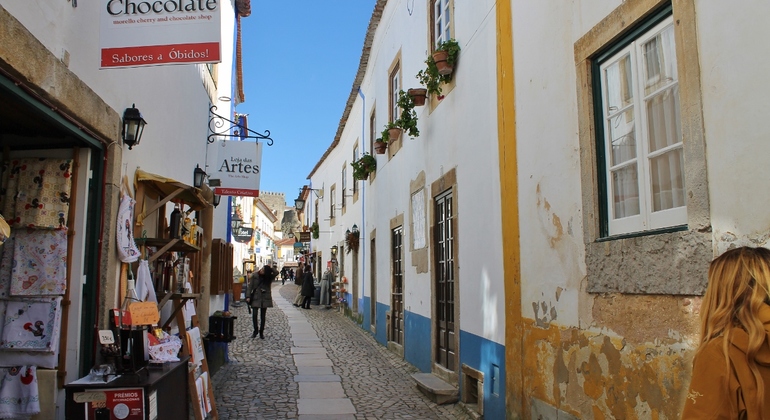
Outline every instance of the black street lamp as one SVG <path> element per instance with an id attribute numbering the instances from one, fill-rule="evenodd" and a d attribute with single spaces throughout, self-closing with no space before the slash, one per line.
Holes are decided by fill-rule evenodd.
<path id="1" fill-rule="evenodd" d="M 146 122 L 137 108 L 135 108 L 135 104 L 132 104 L 132 107 L 125 109 L 123 116 L 123 125 L 122 136 L 124 144 L 128 145 L 129 151 L 134 146 L 139 144 Z"/>
<path id="2" fill-rule="evenodd" d="M 196 164 L 196 168 L 194 169 L 194 173 L 193 186 L 196 188 L 201 188 L 207 175 L 205 171 L 199 167 L 200 166 Z"/>

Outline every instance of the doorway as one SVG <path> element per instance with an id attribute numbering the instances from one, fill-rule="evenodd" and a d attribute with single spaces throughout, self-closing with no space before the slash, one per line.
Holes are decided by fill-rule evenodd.
<path id="1" fill-rule="evenodd" d="M 435 341 L 436 356 L 435 360 L 437 364 L 453 372 L 457 371 L 457 357 L 455 334 L 455 284 L 454 261 L 453 196 L 451 190 L 436 197 L 435 202 L 435 260 L 436 264 L 435 271 L 435 291 L 434 302 L 436 310 Z"/>
<path id="2" fill-rule="evenodd" d="M 403 346 L 404 340 L 404 310 L 402 253 L 403 243 L 403 226 L 399 226 L 392 230 L 391 241 L 392 279 L 391 304 L 391 341 Z"/>

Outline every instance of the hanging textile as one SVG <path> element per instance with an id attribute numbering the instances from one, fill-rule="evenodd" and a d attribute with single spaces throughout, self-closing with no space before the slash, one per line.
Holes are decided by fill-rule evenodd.
<path id="1" fill-rule="evenodd" d="M 0 349 L 52 352 L 58 344 L 58 340 L 61 318 L 60 302 L 62 297 L 40 300 L 11 300 L 7 302 L 2 332 L 0 339 Z"/>
<path id="2" fill-rule="evenodd" d="M 140 253 L 136 245 L 133 233 L 133 225 L 135 200 L 127 194 L 123 193 L 121 199 L 117 221 L 117 247 L 120 260 L 125 263 L 135 262 L 139 259 Z"/>
<path id="3" fill-rule="evenodd" d="M 66 288 L 67 230 L 18 229 L 14 232 L 13 247 L 13 260 L 11 276 L 11 295 L 15 296 L 58 295 L 64 294 Z"/>
<path id="4" fill-rule="evenodd" d="M 10 296 L 12 266 L 13 266 L 14 245 L 15 231 L 6 241 L 3 247 L 0 247 L 0 252 L 2 252 L 2 256 L 0 258 L 0 298 L 6 298 Z"/>
<path id="5" fill-rule="evenodd" d="M 137 274 L 136 287 L 135 289 L 140 300 L 149 302 L 158 303 L 151 275 L 151 271 L 147 260 L 140 260 Z"/>
<path id="6" fill-rule="evenodd" d="M 8 223 L 12 227 L 24 226 L 45 229 L 58 229 L 66 227 L 71 189 L 71 159 L 26 158 L 11 160 L 7 194 L 15 198 L 13 205 L 4 206 L 4 215 Z"/>
<path id="7" fill-rule="evenodd" d="M 0 418 L 25 418 L 40 413 L 39 394 L 36 366 L 18 366 L 9 368 L 0 368 Z"/>

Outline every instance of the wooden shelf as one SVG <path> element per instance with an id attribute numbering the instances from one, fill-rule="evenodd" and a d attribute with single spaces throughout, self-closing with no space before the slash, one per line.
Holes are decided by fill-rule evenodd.
<path id="1" fill-rule="evenodd" d="M 149 238 L 136 238 L 137 243 L 141 246 L 148 246 L 159 247 L 158 251 L 149 258 L 149 261 L 152 262 L 166 252 L 174 252 L 191 253 L 200 251 L 200 248 L 196 246 L 179 239 Z"/>

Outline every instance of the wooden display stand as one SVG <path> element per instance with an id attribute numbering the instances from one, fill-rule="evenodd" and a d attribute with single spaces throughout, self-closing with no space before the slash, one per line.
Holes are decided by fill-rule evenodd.
<path id="1" fill-rule="evenodd" d="M 163 324 L 163 328 L 167 328 L 174 318 L 179 329 L 179 337 L 182 342 L 182 348 L 180 352 L 180 359 L 191 357 L 191 351 L 188 340 L 184 315 L 182 308 L 188 300 L 194 300 L 198 298 L 199 294 L 166 294 L 159 304 L 159 308 L 170 300 L 173 302 L 173 312 L 169 319 Z M 201 411 L 201 402 L 198 395 L 196 384 L 196 375 L 197 369 L 191 365 L 188 368 L 188 392 L 195 420 L 203 420 L 207 418 L 214 419 L 219 419 L 218 415 L 212 381 L 211 380 L 211 374 L 207 375 L 208 379 L 207 388 L 208 396 L 211 403 L 211 410 L 208 414 Z M 204 356 L 200 364 L 200 374 L 209 372 L 208 365 L 204 351 Z M 197 315 L 191 316 L 191 328 L 199 327 L 199 321 Z"/>
<path id="2" fill-rule="evenodd" d="M 189 210 L 201 210 L 209 205 L 197 189 L 179 182 L 148 173 L 137 169 L 135 179 L 137 190 L 137 206 L 138 212 L 135 222 L 135 232 L 143 232 L 145 218 L 155 214 L 156 237 L 148 238 L 143 235 L 136 242 L 142 246 L 143 256 L 147 252 L 146 248 L 150 246 L 156 247 L 157 251 L 147 258 L 150 263 L 169 252 L 177 252 L 190 257 L 190 270 L 195 278 L 201 279 L 201 259 L 197 254 L 201 248 L 180 238 L 172 238 L 165 223 L 166 203 L 177 202 L 189 206 Z M 190 300 L 196 301 L 201 295 L 201 284 L 191 281 L 191 285 L 194 293 L 171 293 L 159 294 L 159 312 L 167 302 L 171 301 L 173 310 L 169 318 L 160 322 L 163 329 L 167 330 L 172 320 L 176 320 L 182 345 L 180 359 L 191 357 L 192 350 L 188 341 L 185 319 L 182 307 Z M 210 374 L 208 375 L 207 391 L 211 406 L 211 410 L 208 414 L 202 411 L 196 384 L 197 374 L 210 373 L 204 351 L 203 358 L 199 363 L 200 371 L 190 363 L 187 370 L 189 400 L 195 420 L 212 419 L 219 419 Z M 191 328 L 199 327 L 198 316 L 191 316 Z M 203 243 L 203 236 L 199 233 L 195 241 L 198 245 Z M 147 203 L 150 199 L 158 200 L 153 204 Z M 172 283 L 171 290 L 177 285 Z"/>

